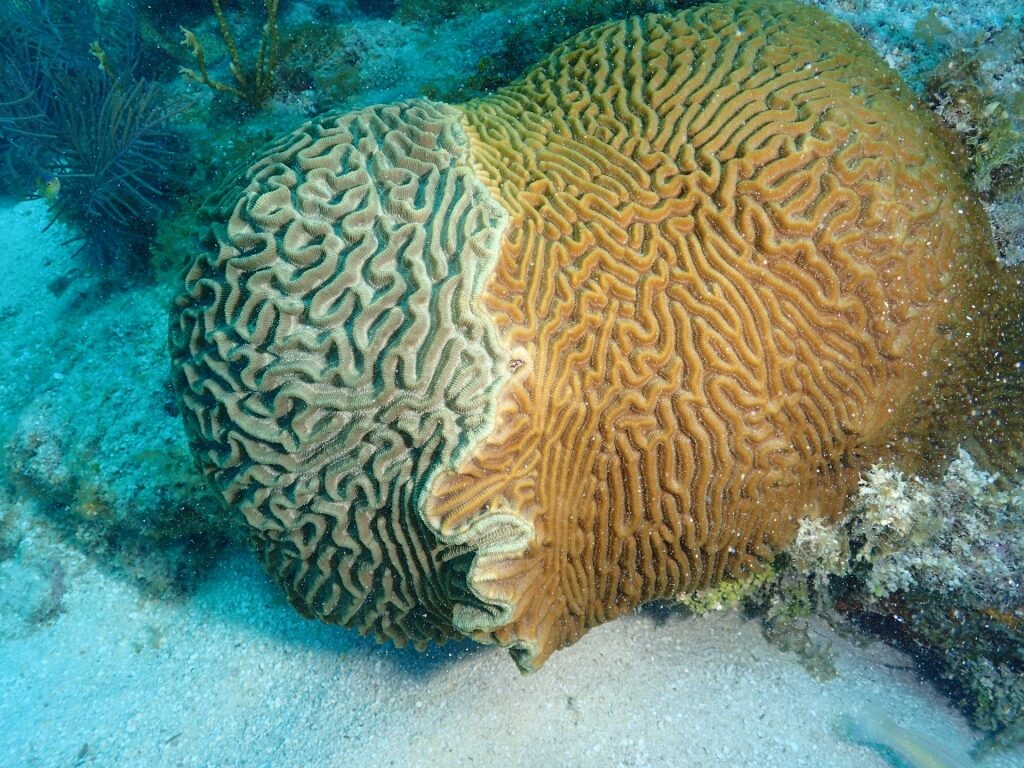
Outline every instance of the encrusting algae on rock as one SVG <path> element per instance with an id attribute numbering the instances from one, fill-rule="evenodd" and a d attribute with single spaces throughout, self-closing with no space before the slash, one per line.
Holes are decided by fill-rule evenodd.
<path id="1" fill-rule="evenodd" d="M 650 15 L 585 29 L 509 87 L 461 106 L 418 100 L 319 117 L 278 142 L 207 205 L 212 238 L 187 273 L 170 326 L 174 378 L 195 457 L 230 512 L 246 517 L 258 555 L 300 612 L 402 644 L 467 636 L 508 646 L 522 669 L 533 669 L 594 626 L 643 604 L 752 573 L 794 539 L 800 519 L 837 520 L 865 468 L 886 460 L 910 472 L 938 471 L 964 440 L 982 449 L 1003 433 L 1022 388 L 1014 285 L 997 267 L 987 223 L 938 122 L 850 28 L 825 14 L 786 0 L 713 3 L 672 15 Z M 1006 468 L 1021 454 L 1016 443 L 988 452 Z"/>

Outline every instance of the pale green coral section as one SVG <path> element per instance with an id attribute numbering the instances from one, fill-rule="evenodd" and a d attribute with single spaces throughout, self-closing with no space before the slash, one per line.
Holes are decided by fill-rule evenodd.
<path id="1" fill-rule="evenodd" d="M 422 505 L 438 472 L 454 469 L 495 426 L 497 393 L 508 377 L 508 357 L 497 330 L 477 299 L 495 262 L 508 215 L 472 171 L 468 137 L 456 110 L 443 104 L 416 100 L 318 117 L 278 142 L 237 181 L 231 180 L 209 206 L 212 241 L 196 256 L 175 302 L 170 337 L 174 381 L 194 455 L 231 514 L 245 516 L 260 557 L 300 611 L 402 643 L 445 639 L 452 635 L 452 604 L 460 604 L 459 620 L 479 622 L 488 608 L 447 580 L 445 562 L 479 549 L 482 556 L 525 536 L 500 516 L 472 526 L 450 552 L 423 520 Z"/>

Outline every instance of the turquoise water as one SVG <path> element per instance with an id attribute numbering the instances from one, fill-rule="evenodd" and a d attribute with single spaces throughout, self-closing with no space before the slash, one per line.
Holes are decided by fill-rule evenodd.
<path id="1" fill-rule="evenodd" d="M 0 231 L 7 233 L 0 300 L 0 445 L 0 766 L 314 766 L 382 765 L 722 766 L 1024 765 L 1024 617 L 1020 597 L 1024 492 L 968 458 L 926 481 L 890 469 L 867 475 L 844 528 L 808 529 L 765 580 L 640 608 L 595 629 L 524 676 L 504 649 L 457 639 L 417 652 L 300 616 L 251 551 L 242 515 L 225 513 L 194 464 L 167 347 L 168 311 L 203 232 L 194 215 L 201 201 L 259 154 L 261 145 L 323 112 L 424 97 L 455 105 L 486 94 L 518 77 L 562 40 L 590 25 L 645 11 L 676 11 L 685 2 L 338 2 L 299 0 L 224 2 L 229 40 L 206 1 L 139 4 L 118 0 L 13 0 L 1 10 L 5 96 L 0 98 Z M 1001 259 L 1011 265 L 1024 257 L 1024 139 L 1024 11 L 1017 2 L 926 3 L 814 2 L 851 24 L 966 144 L 970 179 L 992 224 Z M 483 540 L 499 552 L 512 535 L 498 525 Z M 438 557 L 439 564 L 466 563 L 458 543 Z M 230 71 L 234 45 L 242 78 Z"/>

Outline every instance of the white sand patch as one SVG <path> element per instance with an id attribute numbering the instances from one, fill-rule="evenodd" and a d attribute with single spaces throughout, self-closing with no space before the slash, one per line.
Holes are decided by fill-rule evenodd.
<path id="1" fill-rule="evenodd" d="M 62 320 L 76 311 L 91 280 L 80 276 L 74 254 L 77 246 L 66 244 L 72 233 L 59 222 L 48 227 L 53 215 L 44 200 L 35 200 L 11 206 L 0 204 L 0 230 L 5 242 L 0 251 L 0 273 L 2 280 L 0 291 L 0 358 L 4 363 L 0 371 L 0 438 L 8 434 L 19 411 L 38 392 L 58 380 L 54 357 L 73 345 L 73 340 L 57 338 Z"/>
<path id="2" fill-rule="evenodd" d="M 756 624 L 729 612 L 694 620 L 672 612 L 644 613 L 595 629 L 573 647 L 556 654 L 541 671 L 523 678 L 502 649 L 463 645 L 435 648 L 426 654 L 378 646 L 345 630 L 302 620 L 286 605 L 247 552 L 228 556 L 192 600 L 176 602 L 146 600 L 126 580 L 100 572 L 85 559 L 39 537 L 28 546 L 60 560 L 68 572 L 61 616 L 26 635 L 0 643 L 0 765 L 32 767 L 97 766 L 506 766 L 886 766 L 876 753 L 844 741 L 834 726 L 842 715 L 869 707 L 890 713 L 900 723 L 963 751 L 977 738 L 934 690 L 918 682 L 910 660 L 880 643 L 861 649 L 835 636 L 840 676 L 824 684 L 811 679 L 795 658 L 765 643 Z M 979 765 L 1003 768 L 1024 765 L 1024 751 L 992 755 Z"/>

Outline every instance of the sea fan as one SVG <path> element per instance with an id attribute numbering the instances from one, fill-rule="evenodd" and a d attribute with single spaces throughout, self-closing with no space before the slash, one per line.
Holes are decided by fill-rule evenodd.
<path id="1" fill-rule="evenodd" d="M 156 85 L 140 81 L 124 87 L 96 77 L 66 79 L 58 85 L 59 97 L 54 113 L 61 130 L 59 137 L 61 152 L 56 160 L 58 177 L 62 179 L 61 194 L 54 209 L 59 217 L 76 225 L 91 256 L 104 266 L 136 267 L 147 259 L 145 245 L 152 233 L 155 218 L 165 206 L 172 182 L 175 158 L 174 137 L 167 128 L 176 108 L 162 99 Z"/>
<path id="2" fill-rule="evenodd" d="M 0 72 L 8 85 L 7 98 L 0 105 L 0 175 L 9 192 L 29 192 L 42 180 L 57 179 L 60 191 L 54 201 L 54 216 L 72 224 L 82 242 L 81 252 L 107 277 L 120 279 L 142 270 L 148 259 L 146 244 L 153 230 L 155 216 L 165 205 L 175 184 L 177 151 L 172 122 L 183 106 L 164 97 L 158 85 L 134 77 L 139 51 L 129 26 L 119 25 L 119 38 L 107 49 L 95 41 L 87 42 L 89 32 L 101 26 L 94 18 L 70 24 L 71 10 L 66 1 L 22 0 L 7 9 L 0 41 L 3 45 Z"/>

